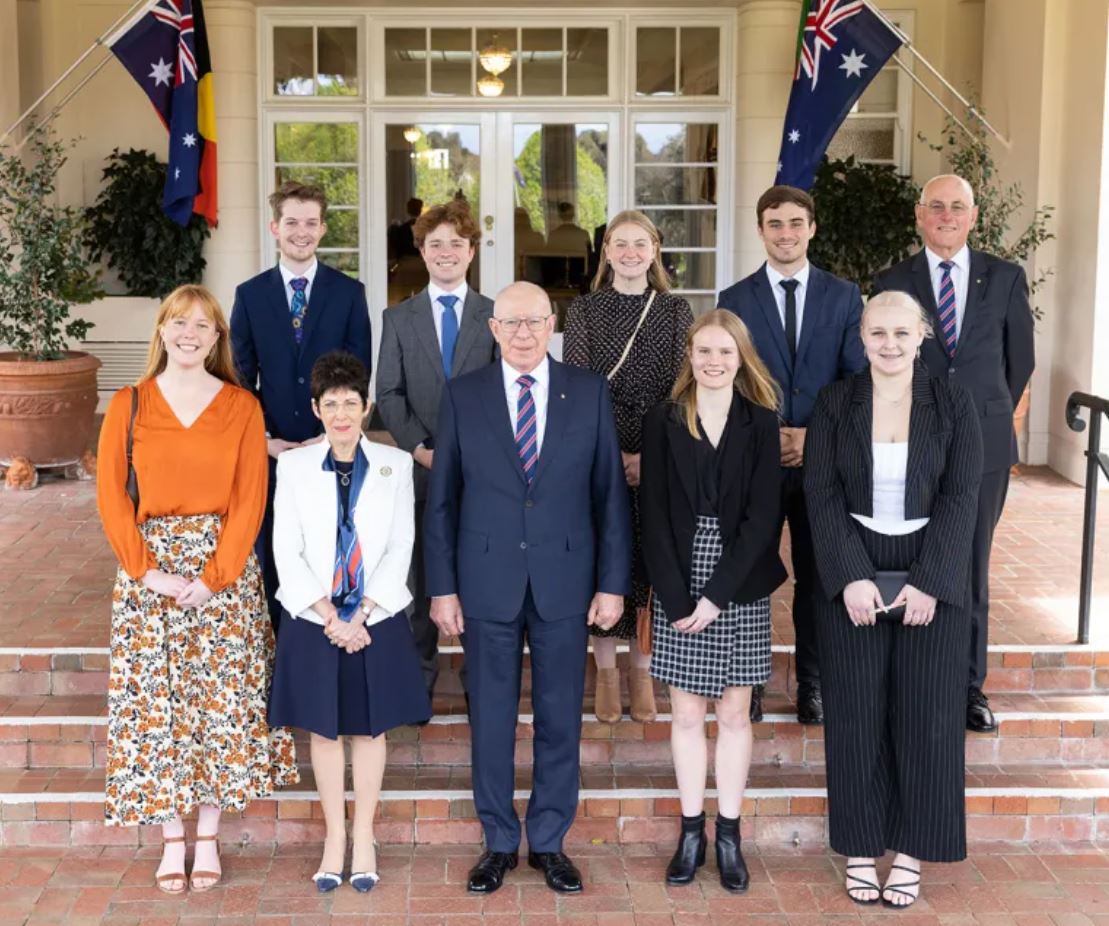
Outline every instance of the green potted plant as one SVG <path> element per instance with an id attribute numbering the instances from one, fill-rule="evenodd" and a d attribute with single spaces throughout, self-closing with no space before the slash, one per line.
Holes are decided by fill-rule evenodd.
<path id="1" fill-rule="evenodd" d="M 167 165 L 149 151 L 134 148 L 122 153 L 117 147 L 109 155 L 102 175 L 105 182 L 94 205 L 89 210 L 84 239 L 92 261 L 105 260 L 108 268 L 115 271 L 129 296 L 161 298 L 180 285 L 200 281 L 206 265 L 202 251 L 211 230 L 203 216 L 194 214 L 186 227 L 179 226 L 163 213 L 162 204 Z"/>
<path id="2" fill-rule="evenodd" d="M 80 461 L 92 437 L 97 399 L 96 372 L 101 362 L 90 354 L 67 349 L 70 342 L 82 340 L 92 325 L 84 320 L 69 318 L 71 304 L 89 301 L 100 294 L 97 278 L 88 268 L 82 241 L 85 220 L 82 208 L 60 206 L 56 200 L 57 177 L 72 143 L 60 142 L 44 130 L 33 133 L 23 153 L 0 148 L 0 341 L 7 349 L 0 353 L 0 466 L 20 468 L 69 466 Z"/>

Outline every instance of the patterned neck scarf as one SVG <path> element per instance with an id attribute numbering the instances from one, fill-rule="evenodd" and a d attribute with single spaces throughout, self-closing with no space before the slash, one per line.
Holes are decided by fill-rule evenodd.
<path id="1" fill-rule="evenodd" d="M 349 622 L 357 612 L 363 596 L 364 578 L 362 555 L 354 523 L 353 515 L 361 489 L 368 471 L 368 463 L 359 445 L 354 456 L 349 501 L 344 514 L 338 473 L 335 480 L 337 519 L 336 555 L 331 592 L 331 597 L 341 620 Z M 333 455 L 330 449 L 324 460 L 322 468 L 326 471 L 336 472 Z"/>

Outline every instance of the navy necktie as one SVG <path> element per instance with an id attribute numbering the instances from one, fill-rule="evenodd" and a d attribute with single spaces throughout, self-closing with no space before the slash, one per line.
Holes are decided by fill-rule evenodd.
<path id="1" fill-rule="evenodd" d="M 796 290 L 800 282 L 794 279 L 784 279 L 778 283 L 785 290 L 785 302 L 784 323 L 785 335 L 789 351 L 791 365 L 796 361 L 797 339 L 797 317 Z"/>
<path id="2" fill-rule="evenodd" d="M 445 294 L 438 297 L 437 301 L 441 303 L 443 307 L 441 318 L 441 351 L 444 371 L 446 378 L 450 379 L 453 366 L 454 353 L 458 335 L 458 323 L 454 308 L 460 298 L 452 294 Z"/>

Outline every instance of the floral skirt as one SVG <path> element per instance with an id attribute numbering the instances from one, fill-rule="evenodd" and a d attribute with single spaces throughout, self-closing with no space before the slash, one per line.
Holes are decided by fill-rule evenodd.
<path id="1" fill-rule="evenodd" d="M 258 564 L 252 552 L 238 581 L 211 597 L 202 608 L 179 608 L 171 598 L 157 594 L 119 570 L 113 593 L 109 687 L 105 818 L 110 825 L 160 824 L 189 813 L 197 803 L 217 806 L 222 810 L 243 810 L 250 801 L 270 795 L 274 787 L 298 782 L 292 731 L 269 727 L 265 719 L 275 646 Z M 190 579 L 198 577 L 216 547 L 221 521 L 214 515 L 151 518 L 139 528 L 160 569 Z"/>

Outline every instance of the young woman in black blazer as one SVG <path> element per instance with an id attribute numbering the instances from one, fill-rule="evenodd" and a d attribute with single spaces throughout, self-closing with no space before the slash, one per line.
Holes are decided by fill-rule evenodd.
<path id="1" fill-rule="evenodd" d="M 770 594 L 787 576 L 777 552 L 780 485 L 780 444 L 777 413 L 779 392 L 753 347 L 747 328 L 734 313 L 719 309 L 700 317 L 690 329 L 684 361 L 670 400 L 652 409 L 644 420 L 640 496 L 645 564 L 654 593 L 652 675 L 670 686 L 673 754 L 683 816 L 680 842 L 665 876 L 669 884 L 689 883 L 704 860 L 706 846 L 704 800 L 707 772 L 706 709 L 714 699 L 718 734 L 714 757 L 718 797 L 715 846 L 721 884 L 730 891 L 745 891 L 750 881 L 740 848 L 739 816 L 753 745 L 749 708 L 752 685 L 765 683 L 770 674 Z"/>
<path id="2" fill-rule="evenodd" d="M 983 452 L 977 412 L 968 393 L 943 378 L 932 378 L 918 359 L 920 345 L 932 332 L 928 317 L 910 295 L 892 290 L 873 297 L 863 311 L 861 333 L 870 368 L 821 390 L 807 434 L 805 489 L 823 594 L 817 623 L 823 685 L 830 838 L 832 849 L 847 856 L 846 889 L 855 902 L 904 908 L 917 900 L 921 861 L 955 861 L 966 857 L 964 732 L 969 636 L 970 559 Z M 874 860 L 888 849 L 897 852 L 884 887 L 879 889 Z M 875 581 L 878 571 L 907 572 L 899 592 L 887 581 L 885 601 Z M 904 616 L 897 621 L 877 620 L 885 609 L 904 605 Z"/>

